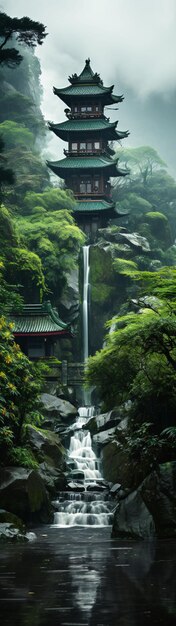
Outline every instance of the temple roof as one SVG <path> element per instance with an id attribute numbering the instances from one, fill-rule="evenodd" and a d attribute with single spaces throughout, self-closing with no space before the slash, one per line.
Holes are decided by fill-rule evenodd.
<path id="1" fill-rule="evenodd" d="M 127 175 L 128 171 L 117 168 L 116 162 L 106 155 L 101 155 L 97 156 L 81 156 L 83 157 L 72 156 L 55 162 L 51 162 L 47 161 L 48 167 L 55 173 L 65 179 L 66 172 L 72 170 L 72 172 L 79 170 L 94 170 L 105 169 L 109 170 L 108 175 L 114 177 Z"/>
<path id="2" fill-rule="evenodd" d="M 107 120 L 103 118 L 99 118 L 97 119 L 91 119 L 79 120 L 71 119 L 67 121 L 57 124 L 50 123 L 49 128 L 58 136 L 63 139 L 68 140 L 71 134 L 84 133 L 84 132 L 89 133 L 102 132 L 107 135 L 111 139 L 118 140 L 127 137 L 129 133 L 128 131 L 116 131 L 117 121 L 111 123 Z"/>
<path id="3" fill-rule="evenodd" d="M 28 304 L 23 306 L 22 312 L 17 315 L 13 316 L 13 321 L 15 326 L 13 332 L 15 336 L 24 336 L 28 335 L 33 336 L 58 335 L 65 335 L 69 333 L 69 326 L 61 320 L 56 309 L 52 307 L 49 301 L 43 304 Z"/>
<path id="4" fill-rule="evenodd" d="M 93 72 L 90 65 L 90 59 L 85 60 L 85 66 L 79 76 L 75 74 L 68 78 L 71 84 L 71 85 L 65 88 L 60 89 L 54 88 L 54 93 L 62 100 L 69 105 L 72 98 L 84 98 L 101 97 L 104 104 L 111 104 L 123 101 L 123 96 L 116 96 L 112 94 L 113 89 L 114 85 L 108 87 L 104 87 L 103 82 L 98 74 Z"/>
<path id="5" fill-rule="evenodd" d="M 82 201 L 78 201 L 74 208 L 74 212 L 87 213 L 87 212 L 92 213 L 90 212 L 108 211 L 114 209 L 115 206 L 113 202 L 110 203 L 104 200 L 87 200 Z"/>

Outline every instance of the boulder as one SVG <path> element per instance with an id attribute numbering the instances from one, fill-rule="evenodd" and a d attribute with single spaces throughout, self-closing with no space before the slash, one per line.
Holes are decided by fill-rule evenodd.
<path id="1" fill-rule="evenodd" d="M 115 483 L 120 482 L 123 488 L 134 488 L 134 474 L 132 464 L 128 454 L 124 446 L 119 442 L 115 439 L 112 440 L 102 447 L 101 455 L 103 475 L 105 479 L 111 482 Z"/>
<path id="2" fill-rule="evenodd" d="M 113 537 L 127 537 L 152 538 L 156 536 L 161 539 L 166 538 L 176 538 L 176 462 L 169 462 L 160 465 L 149 475 L 145 479 L 139 487 L 119 503 L 116 509 L 114 516 L 112 534 Z"/>
<path id="3" fill-rule="evenodd" d="M 43 406 L 42 408 L 44 416 L 49 420 L 55 424 L 68 422 L 74 420 L 77 414 L 77 409 L 68 401 L 58 397 L 51 395 L 52 394 L 42 393 L 41 396 L 41 401 Z"/>
<path id="4" fill-rule="evenodd" d="M 70 272 L 66 274 L 66 285 L 62 293 L 60 300 L 60 304 L 64 317 L 68 321 L 72 322 L 79 317 L 79 312 L 80 307 L 79 294 L 79 274 L 78 267 L 74 269 L 70 270 Z"/>
<path id="5" fill-rule="evenodd" d="M 7 522 L 3 522 L 5 523 L 0 523 L 0 543 L 9 542 L 27 542 L 28 540 L 27 535 L 23 532 L 22 532 L 11 523 Z"/>
<path id="6" fill-rule="evenodd" d="M 115 434 L 116 429 L 115 428 L 111 428 L 101 431 L 100 430 L 97 434 L 93 435 L 93 439 L 92 437 L 93 444 L 98 444 L 98 448 L 104 446 L 105 446 L 110 443 Z"/>
<path id="7" fill-rule="evenodd" d="M 56 495 L 57 492 L 66 488 L 66 484 L 67 484 L 66 478 L 64 474 L 60 469 L 56 468 L 53 467 L 46 462 L 44 462 L 39 465 L 38 472 L 40 476 L 44 482 L 46 488 L 51 496 Z"/>
<path id="8" fill-rule="evenodd" d="M 16 528 L 20 530 L 18 531 L 25 532 L 25 525 L 23 521 L 16 515 L 4 509 L 0 509 L 0 523 L 9 523 L 16 527 Z"/>
<path id="9" fill-rule="evenodd" d="M 90 420 L 86 423 L 85 428 L 86 430 L 90 430 L 91 434 L 99 433 L 100 432 L 116 426 L 121 422 L 122 418 L 118 411 L 119 410 L 114 409 L 106 413 L 100 414 L 99 414 L 90 418 Z"/>
<path id="10" fill-rule="evenodd" d="M 148 538 L 156 536 L 156 531 L 154 522 L 153 518 L 145 504 L 143 500 L 139 491 L 134 491 L 118 504 L 114 515 L 112 531 L 112 537 L 135 538 Z"/>
<path id="11" fill-rule="evenodd" d="M 130 244 L 136 248 L 146 252 L 150 252 L 150 246 L 148 240 L 144 237 L 135 232 L 131 233 L 126 233 L 122 232 L 118 234 L 119 240 L 119 242 L 121 238 L 125 238 L 129 243 Z"/>
<path id="12" fill-rule="evenodd" d="M 50 465 L 65 471 L 65 460 L 66 452 L 60 441 L 59 436 L 55 433 L 51 431 L 44 431 L 40 430 L 35 427 L 28 425 L 26 428 L 26 441 L 30 446 L 35 456 L 39 462 L 46 461 Z"/>
<path id="13" fill-rule="evenodd" d="M 78 483 L 71 481 L 69 482 L 67 487 L 68 491 L 72 491 L 81 492 L 85 491 L 85 488 L 83 484 Z"/>
<path id="14" fill-rule="evenodd" d="M 18 516 L 25 522 L 30 521 L 48 523 L 52 521 L 53 517 L 47 492 L 43 480 L 37 471 L 20 467 L 8 467 L 0 469 L 0 496 L 1 506 Z"/>
<path id="15" fill-rule="evenodd" d="M 155 523 L 157 535 L 159 538 L 170 537 L 176 537 L 176 462 L 169 462 L 159 465 L 158 469 L 152 472 L 143 482 L 141 486 L 139 487 L 140 493 L 145 503 L 153 517 Z"/>

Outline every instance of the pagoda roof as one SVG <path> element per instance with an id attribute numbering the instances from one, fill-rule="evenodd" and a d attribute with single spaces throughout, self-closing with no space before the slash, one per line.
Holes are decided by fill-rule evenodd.
<path id="1" fill-rule="evenodd" d="M 77 213 L 84 215 L 88 213 L 106 213 L 108 212 L 110 218 L 110 213 L 114 216 L 112 217 L 118 216 L 120 217 L 128 214 L 129 213 L 119 212 L 117 203 L 112 202 L 108 202 L 103 199 L 99 200 L 83 200 L 77 201 L 77 203 L 74 208 L 74 212 Z"/>
<path id="2" fill-rule="evenodd" d="M 103 82 L 98 73 L 94 73 L 90 65 L 90 59 L 85 60 L 85 66 L 80 74 L 80 75 L 75 74 L 68 78 L 71 84 L 71 85 L 65 88 L 60 89 L 54 88 L 54 93 L 62 100 L 69 105 L 72 98 L 84 98 L 101 97 L 105 104 L 111 104 L 123 101 L 123 95 L 117 96 L 113 95 L 112 93 L 114 85 L 108 87 L 104 87 Z"/>
<path id="3" fill-rule="evenodd" d="M 27 336 L 66 335 L 70 332 L 69 325 L 63 322 L 60 318 L 56 309 L 52 307 L 51 303 L 49 301 L 43 304 L 28 304 L 23 306 L 22 312 L 13 316 L 14 328 L 13 332 L 16 337 L 21 336 Z"/>
<path id="4" fill-rule="evenodd" d="M 85 213 L 87 213 L 107 211 L 114 209 L 115 205 L 113 202 L 110 203 L 102 199 L 103 200 L 88 200 L 78 201 L 74 208 L 74 212 Z"/>
<path id="5" fill-rule="evenodd" d="M 116 127 L 118 123 L 117 121 L 111 123 L 107 120 L 103 118 L 96 119 L 88 119 L 84 120 L 80 119 L 80 120 L 71 119 L 67 121 L 57 124 L 50 123 L 49 128 L 58 136 L 63 139 L 68 140 L 69 136 L 73 133 L 73 135 L 78 133 L 82 133 L 87 132 L 86 133 L 102 132 L 107 134 L 110 139 L 118 140 L 127 137 L 129 133 L 128 131 L 116 131 Z"/>
<path id="6" fill-rule="evenodd" d="M 94 170 L 105 169 L 105 168 L 109 170 L 109 175 L 114 177 L 127 175 L 128 171 L 124 170 L 118 168 L 115 161 L 111 160 L 113 159 L 106 155 L 100 155 L 98 156 L 85 156 L 79 157 L 75 156 L 67 157 L 64 159 L 55 162 L 51 162 L 47 161 L 47 165 L 51 170 L 62 178 L 65 178 L 65 172 L 72 170 L 72 171 L 79 170 Z"/>

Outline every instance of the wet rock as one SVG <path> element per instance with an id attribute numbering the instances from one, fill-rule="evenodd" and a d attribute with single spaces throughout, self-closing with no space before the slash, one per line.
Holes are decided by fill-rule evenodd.
<path id="1" fill-rule="evenodd" d="M 98 432 L 97 434 L 93 435 L 93 444 L 98 444 L 99 447 L 107 445 L 111 441 L 115 434 L 115 426 L 114 428 L 110 428 L 105 430 L 105 431 Z"/>
<path id="2" fill-rule="evenodd" d="M 5 523 L 0 523 L 0 543 L 9 542 L 27 542 L 28 538 L 26 534 L 22 532 L 11 523 L 7 522 L 3 522 Z"/>
<path id="3" fill-rule="evenodd" d="M 73 469 L 70 473 L 70 476 L 74 481 L 75 479 L 80 480 L 84 480 L 84 471 L 82 471 L 77 469 Z"/>
<path id="4" fill-rule="evenodd" d="M 85 488 L 83 484 L 75 483 L 77 482 L 70 481 L 67 486 L 68 490 L 72 491 L 81 492 L 85 491 Z"/>
<path id="5" fill-rule="evenodd" d="M 30 521 L 48 523 L 52 521 L 53 517 L 48 495 L 42 478 L 36 470 L 21 468 L 23 467 L 9 467 L 0 469 L 0 499 L 2 507 L 18 516 L 24 521 Z"/>
<path id="6" fill-rule="evenodd" d="M 107 483 L 106 483 L 103 481 L 99 482 L 93 481 L 94 482 L 87 483 L 87 485 L 86 487 L 87 491 L 102 491 L 107 490 Z"/>
<path id="7" fill-rule="evenodd" d="M 156 536 L 156 531 L 154 522 L 153 518 L 145 504 L 139 492 L 135 491 L 130 494 L 125 500 L 123 500 L 118 504 L 114 515 L 112 531 L 112 537 L 144 538 L 148 538 Z"/>
<path id="8" fill-rule="evenodd" d="M 64 474 L 63 471 L 53 467 L 47 463 L 45 462 L 44 462 L 39 465 L 38 472 L 44 482 L 45 485 L 48 491 L 52 496 L 56 494 L 58 490 L 65 489 L 66 485 L 66 479 Z"/>
<path id="9" fill-rule="evenodd" d="M 23 521 L 16 515 L 4 509 L 0 509 L 0 523 L 9 523 L 16 527 L 19 531 L 24 532 L 25 530 L 25 525 Z"/>
<path id="10" fill-rule="evenodd" d="M 65 467 L 65 460 L 66 452 L 64 448 L 61 443 L 59 436 L 51 431 L 43 431 L 36 428 L 32 426 L 28 425 L 26 429 L 26 441 L 30 446 L 35 456 L 40 462 L 45 461 L 50 465 L 54 466 L 64 471 Z"/>
<path id="11" fill-rule="evenodd" d="M 169 463 L 162 464 L 144 480 L 142 484 L 139 488 L 140 493 L 146 505 L 152 514 L 156 528 L 157 535 L 161 538 L 168 537 L 176 537 L 176 462 L 167 462 Z"/>
<path id="12" fill-rule="evenodd" d="M 110 492 L 113 496 L 114 495 L 118 494 L 121 490 L 121 485 L 120 483 L 116 483 L 111 487 Z"/>
<path id="13" fill-rule="evenodd" d="M 69 421 L 76 418 L 77 413 L 77 409 L 68 401 L 46 393 L 41 394 L 41 401 L 43 405 L 42 410 L 47 419 L 53 420 L 56 422 L 60 422 L 65 423 L 65 421 Z"/>
<path id="14" fill-rule="evenodd" d="M 150 250 L 150 246 L 148 240 L 137 233 L 136 232 L 130 233 L 121 232 L 120 234 L 119 232 L 119 241 L 121 238 L 125 238 L 129 243 L 130 244 L 136 248 L 143 250 L 141 251 L 149 252 Z"/>
<path id="15" fill-rule="evenodd" d="M 66 275 L 66 285 L 62 293 L 60 300 L 60 304 L 62 308 L 64 319 L 71 322 L 76 320 L 78 318 L 80 305 L 79 298 L 79 273 L 77 268 L 71 270 Z"/>
<path id="16" fill-rule="evenodd" d="M 97 415 L 92 417 L 86 424 L 85 429 L 86 429 L 90 430 L 91 434 L 95 434 L 108 429 L 116 426 L 120 423 L 122 418 L 121 416 L 116 409 L 114 409 L 109 412 Z"/>
<path id="17" fill-rule="evenodd" d="M 127 452 L 124 446 L 119 442 L 115 439 L 111 439 L 113 440 L 104 445 L 101 452 L 103 475 L 105 479 L 114 483 L 120 482 L 123 488 L 133 488 L 134 484 L 134 480 L 133 469 L 131 461 Z"/>
<path id="18" fill-rule="evenodd" d="M 176 462 L 170 462 L 159 465 L 157 469 L 147 476 L 140 486 L 118 504 L 115 512 L 113 524 L 113 537 L 119 537 L 123 536 L 144 538 L 149 537 L 169 538 L 176 537 Z"/>

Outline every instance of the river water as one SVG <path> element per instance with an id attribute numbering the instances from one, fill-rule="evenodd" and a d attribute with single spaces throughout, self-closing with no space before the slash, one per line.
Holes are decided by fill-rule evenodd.
<path id="1" fill-rule="evenodd" d="M 154 626 L 176 626 L 176 542 L 134 542 L 114 540 L 110 539 L 110 528 L 55 528 L 47 526 L 36 530 L 37 540 L 31 544 L 2 546 L 0 557 L 0 610 L 2 626 Z"/>

